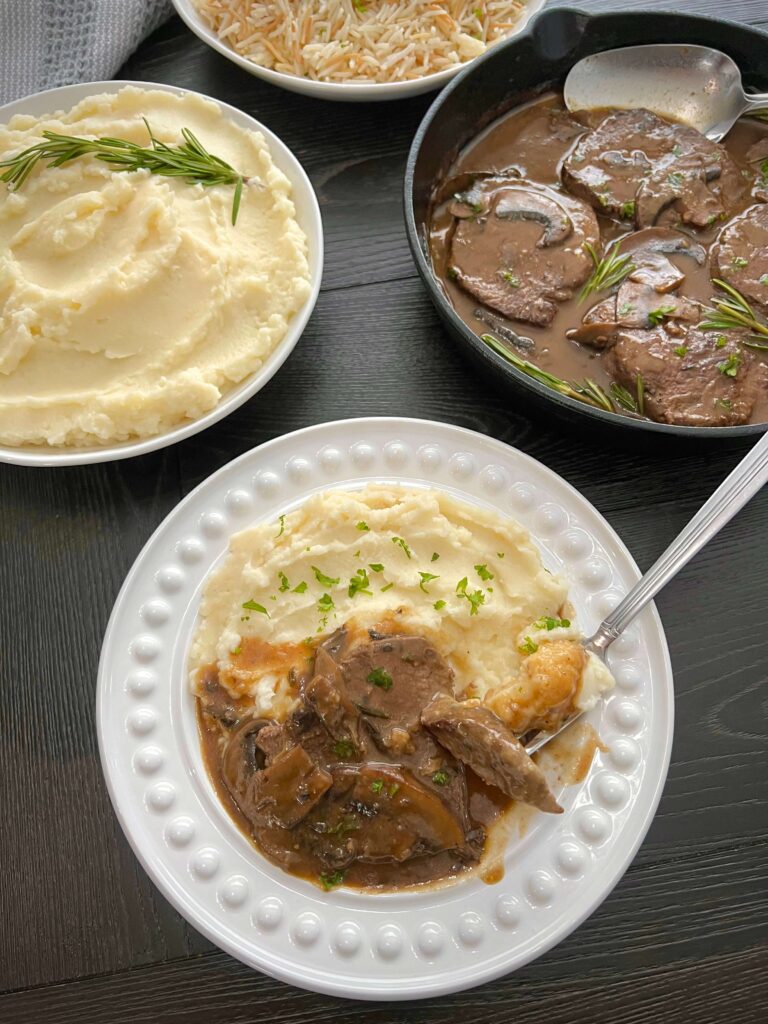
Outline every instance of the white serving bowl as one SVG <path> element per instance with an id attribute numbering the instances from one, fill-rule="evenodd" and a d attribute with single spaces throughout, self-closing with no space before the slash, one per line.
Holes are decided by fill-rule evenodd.
<path id="1" fill-rule="evenodd" d="M 236 125 L 245 129 L 261 132 L 268 143 L 274 163 L 291 181 L 297 221 L 307 236 L 311 292 L 304 304 L 291 319 L 285 335 L 258 370 L 227 392 L 219 403 L 204 415 L 161 434 L 113 445 L 82 448 L 45 446 L 0 446 L 0 462 L 21 465 L 45 467 L 99 463 L 137 456 L 175 443 L 193 435 L 223 418 L 251 398 L 272 378 L 296 345 L 317 301 L 323 269 L 323 232 L 319 205 L 311 183 L 296 157 L 276 135 L 249 115 L 216 99 L 198 94 L 215 102 Z M 161 83 L 126 81 L 108 81 L 84 83 L 48 90 L 12 102 L 0 108 L 0 124 L 17 114 L 28 114 L 39 117 L 60 110 L 67 110 L 90 95 L 116 92 L 126 86 L 170 92 L 181 96 L 193 91 Z"/>
<path id="2" fill-rule="evenodd" d="M 275 71 L 256 64 L 237 53 L 221 39 L 200 15 L 193 0 L 172 0 L 178 14 L 190 29 L 202 40 L 215 50 L 251 74 L 279 87 L 319 99 L 357 102 L 390 100 L 406 98 L 441 88 L 457 74 L 472 62 L 468 61 L 455 67 L 414 80 L 388 83 L 371 83 L 357 82 L 351 83 L 323 82 Z M 510 38 L 517 34 L 544 5 L 545 0 L 529 0 L 514 30 L 505 38 Z"/>

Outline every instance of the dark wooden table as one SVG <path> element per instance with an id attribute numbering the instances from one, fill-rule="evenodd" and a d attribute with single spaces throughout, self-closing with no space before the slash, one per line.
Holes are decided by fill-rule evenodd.
<path id="1" fill-rule="evenodd" d="M 266 86 L 208 49 L 174 19 L 147 41 L 118 76 L 187 86 L 241 107 L 275 131 L 301 159 L 319 195 L 326 230 L 326 269 L 320 300 L 302 341 L 278 376 L 246 406 L 205 433 L 156 454 L 119 463 L 54 471 L 0 466 L 0 1021 L 14 1024 L 157 1022 L 216 1024 L 223 1022 L 454 1022 L 695 1024 L 768 1020 L 766 709 L 768 658 L 768 490 L 758 496 L 658 599 L 676 675 L 677 719 L 671 770 L 658 814 L 638 857 L 608 900 L 574 935 L 525 970 L 462 995 L 418 1004 L 355 1004 L 302 992 L 251 971 L 212 947 L 169 907 L 139 867 L 114 816 L 100 772 L 94 722 L 94 688 L 102 634 L 120 584 L 146 538 L 183 495 L 221 465 L 264 440 L 320 421 L 373 414 L 441 419 L 495 435 L 546 463 L 585 493 L 617 530 L 645 569 L 734 465 L 746 446 L 635 444 L 577 436 L 542 415 L 529 417 L 471 372 L 442 330 L 414 272 L 401 221 L 401 181 L 409 142 L 431 98 L 371 106 L 320 103 Z M 667 7 L 735 17 L 768 29 L 767 0 L 668 0 Z M 582 7 L 653 7 L 648 2 L 582 2 Z"/>

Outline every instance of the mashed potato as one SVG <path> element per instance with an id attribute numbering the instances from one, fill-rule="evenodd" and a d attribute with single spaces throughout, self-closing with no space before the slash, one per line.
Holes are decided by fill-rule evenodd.
<path id="1" fill-rule="evenodd" d="M 260 714 L 281 719 L 290 709 L 290 690 L 283 685 L 287 666 L 299 666 L 311 652 L 311 642 L 344 624 L 365 629 L 376 626 L 422 635 L 433 644 L 454 670 L 457 693 L 484 699 L 513 727 L 521 724 L 510 712 L 511 701 L 528 715 L 527 724 L 539 722 L 537 715 L 567 699 L 579 708 L 590 706 L 613 680 L 601 663 L 583 653 L 578 632 L 567 614 L 567 582 L 544 569 L 538 552 L 522 526 L 493 512 L 466 505 L 439 491 L 371 485 L 358 492 L 327 492 L 313 496 L 302 507 L 275 522 L 261 523 L 233 536 L 224 563 L 206 582 L 191 654 L 192 680 L 200 669 L 215 665 L 222 682 L 236 696 L 249 695 Z"/>
<path id="2" fill-rule="evenodd" d="M 0 154 L 6 158 L 41 140 L 43 130 L 72 135 L 117 137 L 148 145 L 145 117 L 157 139 L 178 145 L 183 127 L 189 128 L 208 150 L 254 180 L 245 188 L 236 226 L 231 223 L 233 186 L 206 187 L 141 171 L 119 172 L 89 156 L 55 169 L 41 163 L 17 193 L 0 192 L 0 444 L 95 445 L 154 435 L 211 410 L 229 388 L 258 369 L 284 336 L 289 320 L 310 294 L 306 239 L 295 219 L 289 181 L 274 165 L 263 135 L 236 127 L 215 104 L 199 97 L 126 87 L 117 93 L 89 97 L 68 112 L 40 118 L 19 115 L 0 127 Z"/>

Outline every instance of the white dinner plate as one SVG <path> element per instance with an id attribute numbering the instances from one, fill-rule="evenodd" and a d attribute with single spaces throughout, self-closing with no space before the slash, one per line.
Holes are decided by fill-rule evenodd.
<path id="1" fill-rule="evenodd" d="M 186 664 L 203 582 L 225 553 L 230 535 L 257 521 L 273 520 L 317 491 L 381 481 L 434 487 L 519 520 L 533 537 L 549 570 L 565 572 L 571 581 L 570 597 L 583 630 L 591 631 L 638 577 L 637 567 L 615 532 L 582 496 L 545 466 L 497 440 L 444 423 L 368 417 L 319 425 L 273 440 L 237 458 L 207 479 L 172 511 L 141 552 L 120 591 L 106 633 L 99 668 L 97 722 L 102 763 L 113 804 L 132 847 L 158 888 L 201 933 L 241 961 L 291 984 L 335 995 L 368 999 L 405 999 L 454 992 L 504 974 L 532 960 L 566 936 L 604 900 L 632 860 L 657 807 L 669 763 L 673 718 L 672 674 L 663 630 L 655 608 L 647 608 L 610 650 L 617 689 L 588 716 L 610 751 L 597 754 L 586 781 L 563 791 L 563 815 L 536 815 L 523 838 L 508 845 L 503 881 L 491 886 L 473 876 L 441 890 L 373 895 L 342 889 L 326 893 L 267 862 L 238 830 L 218 800 L 203 766 Z"/>
<path id="2" fill-rule="evenodd" d="M 319 205 L 313 188 L 299 161 L 283 142 L 262 124 L 242 111 L 215 98 L 196 93 L 206 99 L 216 103 L 226 116 L 241 128 L 262 133 L 268 144 L 274 164 L 284 173 L 291 183 L 297 221 L 307 236 L 311 293 L 290 321 L 286 334 L 258 369 L 226 393 L 215 407 L 199 418 L 184 422 L 172 430 L 153 436 L 111 445 L 78 448 L 35 445 L 13 447 L 0 445 L 0 463 L 45 467 L 106 462 L 140 455 L 175 443 L 195 434 L 223 418 L 252 397 L 272 378 L 296 345 L 315 306 L 320 288 L 323 265 L 323 231 Z M 115 93 L 125 86 L 169 92 L 180 96 L 195 92 L 167 84 L 124 80 L 83 83 L 48 90 L 0 106 L 0 123 L 5 123 L 19 113 L 39 117 L 72 107 L 89 96 L 101 93 Z"/>

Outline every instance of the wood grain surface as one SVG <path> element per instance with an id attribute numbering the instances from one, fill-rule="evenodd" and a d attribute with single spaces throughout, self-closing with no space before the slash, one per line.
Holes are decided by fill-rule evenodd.
<path id="1" fill-rule="evenodd" d="M 761 493 L 658 599 L 675 670 L 677 728 L 669 778 L 657 817 L 633 865 L 603 906 L 567 941 L 516 974 L 458 996 L 416 1004 L 355 1004 L 301 992 L 243 967 L 199 936 L 160 896 L 137 863 L 112 812 L 99 766 L 94 723 L 95 677 L 103 632 L 120 584 L 147 537 L 179 499 L 207 475 L 245 450 L 287 431 L 331 419 L 378 414 L 445 420 L 493 435 L 540 459 L 584 493 L 618 531 L 643 569 L 652 562 L 745 451 L 743 444 L 720 447 L 576 434 L 541 414 L 529 415 L 471 371 L 440 326 L 412 266 L 401 221 L 402 176 L 409 142 L 432 97 L 379 105 L 321 103 L 266 86 L 211 51 L 173 18 L 131 57 L 119 77 L 188 86 L 245 109 L 277 133 L 304 163 L 320 198 L 326 234 L 326 269 L 321 297 L 306 333 L 284 368 L 259 395 L 225 421 L 171 449 L 120 464 L 42 471 L 0 465 L 0 988 L 0 1021 L 21 1024 L 324 1022 L 339 1024 L 452 1024 L 476 1018 L 494 1024 L 627 1024 L 753 1022 L 768 1020 L 768 778 L 766 721 L 768 660 L 768 492 Z M 649 10 L 664 7 L 729 17 L 768 29 L 768 0 L 582 3 L 580 8 Z"/>

